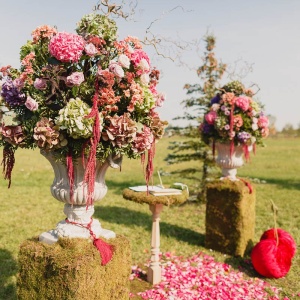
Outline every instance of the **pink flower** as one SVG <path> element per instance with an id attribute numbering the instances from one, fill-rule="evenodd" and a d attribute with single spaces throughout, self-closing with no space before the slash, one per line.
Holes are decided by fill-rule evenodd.
<path id="1" fill-rule="evenodd" d="M 205 115 L 205 119 L 207 123 L 211 125 L 214 124 L 215 121 L 217 117 L 217 113 L 215 111 L 211 111 Z"/>
<path id="2" fill-rule="evenodd" d="M 90 43 L 89 43 L 85 45 L 84 49 L 87 55 L 91 57 L 92 57 L 98 53 L 98 51 L 94 44 Z"/>
<path id="3" fill-rule="evenodd" d="M 112 61 L 110 61 L 109 66 L 109 71 L 116 75 L 117 77 L 122 78 L 124 77 L 124 71 L 122 67 L 116 62 Z"/>
<path id="4" fill-rule="evenodd" d="M 237 106 L 243 110 L 243 111 L 247 111 L 249 109 L 250 103 L 249 98 L 247 97 L 238 97 L 235 101 L 236 106 Z"/>
<path id="5" fill-rule="evenodd" d="M 28 95 L 25 103 L 25 106 L 31 111 L 36 111 L 38 108 L 38 104 L 34 99 L 29 96 Z"/>
<path id="6" fill-rule="evenodd" d="M 34 82 L 34 87 L 39 90 L 45 90 L 47 87 L 47 81 L 44 79 L 36 78 Z"/>
<path id="7" fill-rule="evenodd" d="M 236 115 L 232 118 L 234 119 L 233 121 L 235 126 L 239 128 L 240 127 L 243 125 L 243 120 L 241 116 L 240 115 Z"/>
<path id="8" fill-rule="evenodd" d="M 23 80 L 19 78 L 16 78 L 13 82 L 14 86 L 19 90 L 20 90 L 24 87 L 24 83 L 25 84 Z"/>
<path id="9" fill-rule="evenodd" d="M 69 33 L 61 32 L 56 35 L 52 37 L 49 43 L 49 50 L 50 54 L 60 61 L 65 62 L 78 62 L 81 56 L 84 49 L 85 43 L 84 39 L 80 36 L 75 34 Z"/>
<path id="10" fill-rule="evenodd" d="M 263 115 L 264 116 L 260 116 L 258 120 L 258 126 L 262 128 L 264 128 L 268 127 L 269 123 L 269 121 L 267 117 Z"/>
<path id="11" fill-rule="evenodd" d="M 159 93 L 155 95 L 156 100 L 155 105 L 158 107 L 162 107 L 164 102 L 166 98 L 165 94 L 163 93 Z"/>
<path id="12" fill-rule="evenodd" d="M 75 72 L 73 73 L 69 76 L 67 78 L 67 85 L 70 86 L 74 86 L 72 85 L 79 86 L 84 80 L 84 76 L 82 72 Z"/>
<path id="13" fill-rule="evenodd" d="M 145 126 L 142 132 L 137 133 L 133 144 L 133 151 L 137 153 L 143 153 L 145 150 L 150 149 L 152 144 L 154 140 L 154 137 L 149 127 Z"/>
<path id="14" fill-rule="evenodd" d="M 150 60 L 148 56 L 143 50 L 138 49 L 134 51 L 131 56 L 131 59 L 135 67 L 136 67 L 141 70 L 138 73 L 138 75 L 149 71 L 150 69 Z"/>
<path id="15" fill-rule="evenodd" d="M 121 54 L 118 59 L 119 64 L 123 67 L 128 69 L 130 66 L 130 61 L 128 57 L 129 56 L 124 55 L 126 54 Z"/>

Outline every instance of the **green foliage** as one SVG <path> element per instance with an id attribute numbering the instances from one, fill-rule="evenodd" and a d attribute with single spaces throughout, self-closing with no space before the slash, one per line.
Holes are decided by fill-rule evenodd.
<path id="1" fill-rule="evenodd" d="M 199 198 L 203 200 L 205 182 L 208 176 L 209 165 L 212 165 L 211 155 L 209 147 L 200 139 L 200 135 L 198 127 L 210 103 L 211 98 L 214 96 L 219 87 L 219 83 L 226 69 L 226 64 L 219 63 L 215 56 L 214 50 L 216 41 L 215 37 L 212 35 L 207 35 L 204 39 L 206 46 L 206 51 L 204 52 L 203 63 L 197 70 L 197 74 L 201 83 L 193 84 L 185 84 L 184 88 L 187 90 L 187 95 L 195 95 L 182 101 L 182 105 L 186 110 L 183 116 L 179 116 L 174 119 L 181 119 L 198 122 L 197 123 L 186 127 L 184 135 L 192 139 L 178 144 L 172 144 L 169 150 L 173 150 L 173 154 L 169 154 L 166 160 L 170 163 L 177 163 L 185 161 L 196 161 L 197 169 L 201 167 L 200 161 L 204 162 L 202 172 L 201 188 Z M 187 111 L 192 109 L 192 112 Z M 190 150 L 184 153 L 185 150 Z"/>

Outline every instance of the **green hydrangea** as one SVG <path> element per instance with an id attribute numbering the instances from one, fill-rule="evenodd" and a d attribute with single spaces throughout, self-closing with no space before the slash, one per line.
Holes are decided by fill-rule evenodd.
<path id="1" fill-rule="evenodd" d="M 111 43 L 117 39 L 117 26 L 114 20 L 110 19 L 104 15 L 94 14 L 92 14 L 94 13 L 83 16 L 83 17 L 78 23 L 76 29 L 77 33 L 85 37 L 89 36 L 90 35 L 94 35 L 98 36 L 106 41 Z"/>
<path id="2" fill-rule="evenodd" d="M 92 136 L 94 120 L 93 118 L 85 118 L 90 113 L 91 109 L 88 105 L 79 98 L 73 99 L 72 97 L 66 106 L 59 111 L 59 114 L 55 121 L 58 126 L 63 130 L 67 130 L 68 134 L 75 139 L 84 138 L 88 138 Z"/>
<path id="3" fill-rule="evenodd" d="M 223 86 L 221 90 L 224 90 L 226 92 L 231 92 L 237 95 L 241 95 L 244 91 L 244 86 L 241 82 L 237 81 L 233 81 Z"/>

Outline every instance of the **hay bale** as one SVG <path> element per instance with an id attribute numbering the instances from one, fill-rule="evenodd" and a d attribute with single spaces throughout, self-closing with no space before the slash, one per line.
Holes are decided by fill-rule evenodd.
<path id="1" fill-rule="evenodd" d="M 75 238 L 70 239 L 66 238 L 60 239 L 57 243 L 50 245 L 39 242 L 37 237 L 23 242 L 20 248 L 18 260 L 19 264 L 19 272 L 17 280 L 17 294 L 19 300 L 55 300 L 59 299 L 70 300 L 90 300 L 94 299 L 113 300 L 118 300 L 129 299 L 129 278 L 131 271 L 131 255 L 129 242 L 124 236 L 118 236 L 114 239 L 105 240 L 114 246 L 114 254 L 112 260 L 105 266 L 101 266 L 101 258 L 99 253 L 90 240 Z"/>
<path id="2" fill-rule="evenodd" d="M 205 246 L 208 248 L 232 255 L 243 256 L 252 248 L 253 244 L 255 229 L 255 201 L 256 203 L 255 189 L 250 193 L 249 188 L 241 181 L 219 180 L 214 182 L 207 184 L 206 196 L 207 200 L 206 209 L 206 225 Z"/>

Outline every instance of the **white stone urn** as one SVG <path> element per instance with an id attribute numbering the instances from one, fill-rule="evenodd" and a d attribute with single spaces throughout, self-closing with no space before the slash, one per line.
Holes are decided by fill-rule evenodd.
<path id="1" fill-rule="evenodd" d="M 50 163 L 54 172 L 54 179 L 50 188 L 52 196 L 59 201 L 65 203 L 64 212 L 67 218 L 59 222 L 55 229 L 42 233 L 39 237 L 40 241 L 50 244 L 55 243 L 59 237 L 80 238 L 89 238 L 91 235 L 91 231 L 85 228 L 89 226 L 93 233 L 96 237 L 113 238 L 116 236 L 114 232 L 103 228 L 98 220 L 92 218 L 94 211 L 94 205 L 87 206 L 87 187 L 84 183 L 84 174 L 85 170 L 82 158 L 78 158 L 73 162 L 74 166 L 73 204 L 70 195 L 70 188 L 67 168 L 66 164 L 56 160 L 52 153 L 50 152 L 41 151 L 41 153 Z M 107 194 L 107 187 L 105 183 L 105 175 L 108 167 L 117 168 L 121 167 L 122 157 L 118 156 L 114 157 L 110 156 L 103 163 L 99 161 L 96 162 L 94 191 L 93 198 L 93 203 L 102 199 Z"/>
<path id="2" fill-rule="evenodd" d="M 216 143 L 215 146 L 216 146 L 217 154 L 216 162 L 219 167 L 220 167 L 222 171 L 222 175 L 221 179 L 227 178 L 233 181 L 239 180 L 236 176 L 237 174 L 237 168 L 243 166 L 244 162 L 243 157 L 244 153 L 243 146 L 241 145 L 234 145 L 234 149 L 232 155 L 230 153 L 230 143 Z"/>

